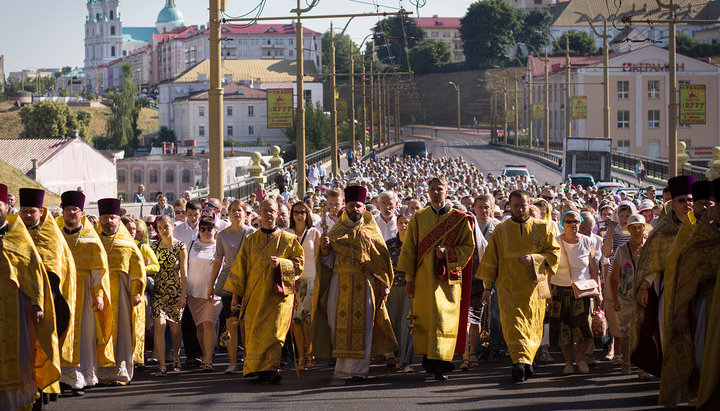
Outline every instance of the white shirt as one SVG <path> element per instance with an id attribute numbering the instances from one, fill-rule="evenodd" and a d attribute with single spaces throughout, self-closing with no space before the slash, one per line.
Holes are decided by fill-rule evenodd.
<path id="1" fill-rule="evenodd" d="M 327 217 L 327 231 L 329 232 L 332 227 L 334 226 L 335 222 L 328 214 Z M 322 220 L 322 216 L 320 216 L 320 221 L 317 222 L 314 227 L 321 233 L 321 236 L 323 232 L 323 228 L 322 226 L 323 222 Z"/>
<path id="2" fill-rule="evenodd" d="M 580 236 L 580 240 L 575 244 L 566 243 L 562 238 L 562 234 L 555 238 L 561 246 L 560 249 L 561 254 L 557 273 L 551 277 L 551 283 L 557 286 L 570 287 L 573 281 L 587 280 L 592 279 L 589 268 L 589 260 L 594 241 L 590 237 L 583 235 Z"/>
<path id="3" fill-rule="evenodd" d="M 173 236 L 184 243 L 187 249 L 189 249 L 191 242 L 197 238 L 199 230 L 199 224 L 197 224 L 195 228 L 191 228 L 187 222 L 183 222 L 175 227 L 173 231 Z"/>
<path id="4" fill-rule="evenodd" d="M 188 250 L 187 295 L 198 298 L 207 298 L 212 267 L 215 257 L 216 243 L 208 244 L 204 244 L 199 241 L 193 241 L 192 248 Z"/>
<path id="5" fill-rule="evenodd" d="M 391 219 L 387 222 L 383 219 L 381 214 L 375 217 L 375 220 L 383 236 L 384 241 L 387 241 L 391 239 L 396 237 L 398 233 L 397 224 L 397 218 L 394 214 Z"/>

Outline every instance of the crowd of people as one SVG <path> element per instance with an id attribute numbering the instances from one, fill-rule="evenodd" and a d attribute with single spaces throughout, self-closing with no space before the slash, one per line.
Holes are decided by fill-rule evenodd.
<path id="1" fill-rule="evenodd" d="M 160 378 L 189 367 L 213 373 L 218 346 L 228 350 L 227 374 L 243 373 L 261 383 L 277 384 L 287 350 L 297 371 L 311 371 L 319 358 L 335 367 L 331 385 L 366 379 L 373 362 L 405 374 L 418 371 L 414 358 L 421 355 L 421 368 L 436 380 L 445 381 L 459 362 L 461 371 L 479 367 L 480 363 L 511 360 L 510 378 L 518 384 L 529 379 L 540 364 L 563 361 L 562 374 L 589 374 L 600 360 L 610 361 L 624 375 L 660 379 L 659 403 L 672 407 L 689 401 L 700 408 L 720 405 L 720 281 L 720 206 L 713 201 L 720 193 L 720 180 L 698 182 L 687 176 L 672 177 L 659 198 L 650 186 L 637 198 L 574 185 L 571 180 L 555 185 L 520 176 L 486 175 L 462 158 L 376 157 L 353 163 L 336 177 L 310 168 L 310 186 L 302 199 L 292 195 L 289 174 L 278 195 L 259 186 L 249 200 L 179 198 L 171 206 L 160 192 L 149 217 L 129 215 L 116 198 L 98 200 L 98 216 L 85 215 L 85 196 L 79 190 L 62 193 L 59 213 L 44 206 L 44 190 L 22 188 L 17 198 L 0 183 L 0 272 L 3 277 L 0 317 L 5 336 L 20 342 L 0 347 L 4 371 L 0 385 L 0 409 L 23 409 L 58 395 L 84 395 L 84 389 L 100 384 L 128 384 L 140 369 Z"/>

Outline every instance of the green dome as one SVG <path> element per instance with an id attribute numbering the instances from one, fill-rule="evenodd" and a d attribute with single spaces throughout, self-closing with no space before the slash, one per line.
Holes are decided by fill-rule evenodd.
<path id="1" fill-rule="evenodd" d="M 162 24 L 173 23 L 179 26 L 184 25 L 184 19 L 182 14 L 177 7 L 171 6 L 173 7 L 164 7 L 160 12 L 157 19 L 156 24 Z"/>

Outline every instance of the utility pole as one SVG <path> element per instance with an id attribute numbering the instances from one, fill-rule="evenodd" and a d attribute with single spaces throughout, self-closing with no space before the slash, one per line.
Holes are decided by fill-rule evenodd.
<path id="1" fill-rule="evenodd" d="M 531 150 L 533 146 L 533 114 L 533 100 L 532 96 L 533 92 L 533 76 L 532 69 L 529 65 L 529 57 L 528 60 L 528 69 L 527 73 L 528 79 L 528 103 L 527 107 L 528 129 L 528 136 L 529 140 L 528 145 Z"/>
<path id="2" fill-rule="evenodd" d="M 351 148 L 356 156 L 361 154 L 355 151 L 356 140 L 356 122 L 355 115 L 356 117 L 355 108 L 355 86 L 354 57 L 353 52 L 351 47 L 350 56 L 350 87 L 351 91 L 350 96 L 350 107 L 351 129 Z"/>
<path id="3" fill-rule="evenodd" d="M 396 85 L 395 102 L 395 129 L 396 131 L 395 136 L 395 143 L 399 143 L 400 141 L 400 87 Z"/>
<path id="4" fill-rule="evenodd" d="M 449 84 L 452 85 L 456 92 L 457 102 L 457 128 L 458 132 L 460 132 L 461 126 L 461 109 L 460 90 L 460 86 L 454 82 L 450 81 Z"/>
<path id="5" fill-rule="evenodd" d="M 570 82 L 570 72 L 571 68 L 570 61 L 569 37 L 570 36 L 566 35 L 566 65 L 565 69 L 566 73 L 566 85 L 565 89 L 566 97 L 566 138 L 571 137 L 572 117 L 571 97 Z"/>
<path id="6" fill-rule="evenodd" d="M 515 124 L 515 145 L 519 147 L 519 140 L 520 136 L 519 131 L 519 107 L 518 84 L 518 78 L 516 73 L 514 80 L 514 88 L 515 110 L 515 114 L 514 112 L 515 120 L 514 118 Z"/>
<path id="7" fill-rule="evenodd" d="M 504 104 L 503 108 L 504 118 L 504 128 L 503 132 L 504 144 L 506 144 L 507 146 L 508 140 L 508 112 L 507 89 L 507 83 L 505 78 L 503 78 L 503 88 L 504 100 L 503 104 Z"/>
<path id="8" fill-rule="evenodd" d="M 222 108 L 223 104 L 223 90 L 221 82 L 221 71 L 220 67 L 221 51 L 221 9 L 221 0 L 210 0 L 209 32 L 210 60 L 210 86 L 208 91 L 209 101 L 209 196 L 220 199 L 224 198 L 224 159 L 223 154 L 224 146 L 222 130 L 223 126 Z"/>
<path id="9" fill-rule="evenodd" d="M 544 125 L 545 151 L 548 152 L 550 151 L 549 142 L 549 136 L 550 132 L 549 123 L 549 77 L 548 62 L 547 49 L 545 50 L 544 73 L 545 102 L 544 111 Z"/>
<path id="10" fill-rule="evenodd" d="M 333 154 L 331 157 L 331 169 L 334 177 L 338 175 L 339 161 L 337 154 L 338 150 L 337 135 L 337 95 L 335 69 L 335 56 L 334 35 L 332 22 L 331 21 L 330 30 L 330 72 L 331 102 L 331 120 L 332 124 L 331 143 L 331 149 Z"/>
<path id="11" fill-rule="evenodd" d="M 364 54 L 363 56 L 361 68 L 362 94 L 362 108 L 363 118 L 362 125 L 363 123 L 362 140 L 362 155 L 365 156 L 366 154 L 366 147 L 368 143 L 366 136 L 367 136 L 367 123 L 366 94 L 366 80 L 365 75 Z"/>
<path id="12" fill-rule="evenodd" d="M 375 129 L 374 125 L 375 109 L 375 96 L 374 77 L 371 73 L 369 77 L 370 83 L 369 85 L 370 89 L 370 150 L 373 150 L 375 146 Z M 371 55 L 370 64 L 370 72 L 373 73 L 373 61 Z"/>

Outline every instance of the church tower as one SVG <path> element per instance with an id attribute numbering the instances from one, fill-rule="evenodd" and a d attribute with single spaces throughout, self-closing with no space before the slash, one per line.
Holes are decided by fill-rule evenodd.
<path id="1" fill-rule="evenodd" d="M 99 65 L 112 61 L 122 56 L 122 24 L 118 10 L 119 0 L 87 0 L 87 6 L 88 14 L 86 18 L 85 29 L 85 73 L 87 81 L 88 90 L 102 93 L 103 78 L 99 70 L 94 69 Z"/>

